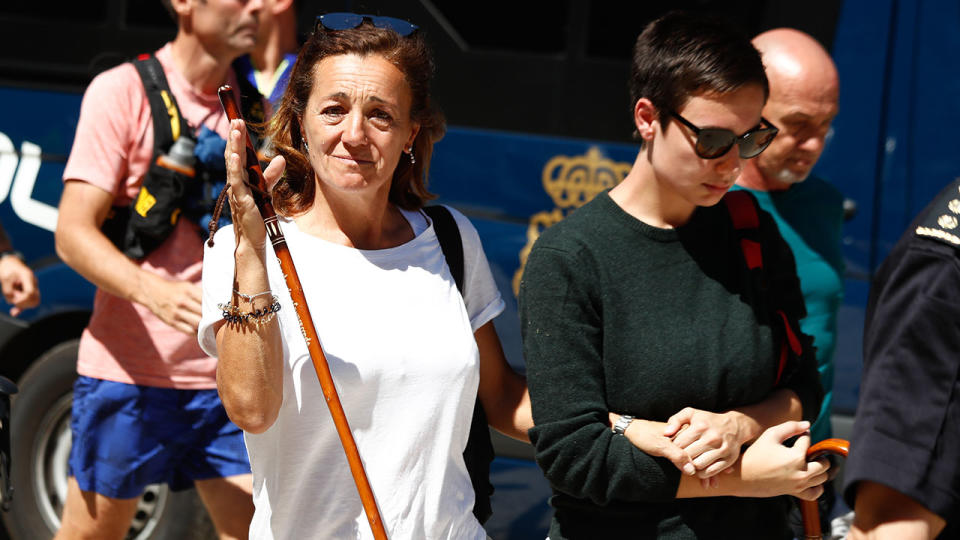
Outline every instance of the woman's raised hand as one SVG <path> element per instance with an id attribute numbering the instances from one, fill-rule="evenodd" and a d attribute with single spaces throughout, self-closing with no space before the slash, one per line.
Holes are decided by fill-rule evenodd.
<path id="1" fill-rule="evenodd" d="M 256 206 L 251 189 L 247 184 L 248 176 L 246 169 L 246 126 L 242 120 L 232 120 L 225 150 L 227 181 L 230 189 L 229 202 L 238 245 L 244 240 L 252 247 L 261 251 L 265 245 L 266 233 L 261 214 Z M 282 156 L 275 156 L 263 173 L 269 189 L 280 179 L 286 163 Z"/>
<path id="2" fill-rule="evenodd" d="M 823 493 L 823 484 L 828 478 L 829 461 L 824 458 L 810 462 L 806 461 L 806 452 L 810 445 L 809 422 L 790 421 L 772 427 L 764 431 L 756 441 L 743 453 L 740 463 L 740 473 L 741 489 L 736 490 L 739 496 L 768 497 L 783 495 L 790 495 L 806 500 L 815 500 Z M 799 435 L 792 447 L 785 446 L 783 441 Z"/>

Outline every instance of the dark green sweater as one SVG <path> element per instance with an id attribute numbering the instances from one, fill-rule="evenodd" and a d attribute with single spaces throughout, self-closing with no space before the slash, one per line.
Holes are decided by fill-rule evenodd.
<path id="1" fill-rule="evenodd" d="M 608 426 L 608 410 L 660 422 L 687 406 L 719 412 L 761 401 L 774 389 L 783 325 L 774 319 L 775 309 L 781 309 L 796 321 L 805 314 L 790 248 L 783 242 L 770 215 L 761 212 L 760 228 L 747 233 L 762 243 L 764 262 L 763 277 L 748 271 L 725 204 L 697 209 L 688 224 L 678 229 L 657 229 L 631 217 L 604 193 L 543 233 L 529 254 L 520 288 L 520 314 L 535 426 L 530 432 L 538 463 L 554 489 L 550 540 L 598 538 L 791 538 L 786 526 L 787 498 L 759 499 L 724 497 L 675 500 L 681 473 L 668 461 L 639 452 L 624 436 L 614 436 Z M 821 393 L 813 351 L 807 346 L 803 355 L 789 364 L 779 384 L 794 390 L 801 399 L 806 420 L 816 417 Z M 760 294 L 763 281 L 768 292 Z"/>

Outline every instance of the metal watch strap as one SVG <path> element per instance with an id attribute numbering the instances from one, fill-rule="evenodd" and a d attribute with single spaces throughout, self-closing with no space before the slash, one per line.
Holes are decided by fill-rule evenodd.
<path id="1" fill-rule="evenodd" d="M 630 415 L 623 415 L 614 423 L 612 430 L 615 435 L 624 435 L 625 431 L 634 419 L 634 417 Z"/>

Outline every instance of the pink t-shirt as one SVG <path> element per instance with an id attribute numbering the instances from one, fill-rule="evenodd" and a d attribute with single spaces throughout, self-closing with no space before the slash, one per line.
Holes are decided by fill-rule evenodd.
<path id="1" fill-rule="evenodd" d="M 98 289 L 91 319 L 81 338 L 77 373 L 94 378 L 148 386 L 190 389 L 215 388 L 216 359 L 203 354 L 194 335 L 187 335 L 165 324 L 144 307 Z M 133 64 L 125 63 L 100 74 L 91 83 L 84 96 L 74 144 L 64 172 L 64 180 L 82 180 L 115 194 L 114 205 L 127 205 L 137 193 L 153 153 L 153 131 L 150 106 L 140 79 Z M 181 218 L 168 240 L 139 263 L 142 268 L 170 279 L 200 283 L 203 246 L 200 228 Z M 193 129 L 204 125 L 225 137 L 229 122 L 222 112 L 217 94 L 205 94 L 194 89 L 174 67 L 169 43 L 156 53 L 184 118 Z M 238 87 L 231 69 L 228 84 Z"/>

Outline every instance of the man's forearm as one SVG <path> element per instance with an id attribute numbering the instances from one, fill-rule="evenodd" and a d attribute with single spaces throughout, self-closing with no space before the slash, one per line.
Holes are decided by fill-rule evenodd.
<path id="1" fill-rule="evenodd" d="M 945 527 L 946 521 L 938 515 L 932 512 L 914 499 L 884 485 L 869 481 L 862 481 L 857 484 L 854 520 L 849 537 L 853 540 L 926 540 L 935 538 Z"/>
<path id="2" fill-rule="evenodd" d="M 99 288 L 113 295 L 142 304 L 144 300 L 142 292 L 147 288 L 148 284 L 142 282 L 151 278 L 111 243 L 101 231 L 89 225 L 80 224 L 72 227 L 58 227 L 56 238 L 57 252 L 66 264 Z"/>

